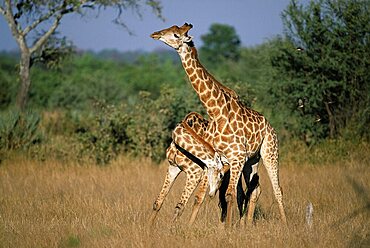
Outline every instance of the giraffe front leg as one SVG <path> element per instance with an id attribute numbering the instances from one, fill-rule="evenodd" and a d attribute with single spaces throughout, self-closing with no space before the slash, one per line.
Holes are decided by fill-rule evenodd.
<path id="1" fill-rule="evenodd" d="M 242 181 L 242 177 L 240 177 L 238 181 L 237 188 L 237 193 L 236 191 L 237 199 L 237 204 L 239 212 L 239 216 L 241 220 L 242 219 L 244 212 L 244 205 L 246 200 L 246 196 L 245 192 L 243 188 Z"/>
<path id="2" fill-rule="evenodd" d="M 192 194 L 199 183 L 199 180 L 200 182 L 202 175 L 203 171 L 200 167 L 194 172 L 187 172 L 187 176 L 185 185 L 180 201 L 177 203 L 172 221 L 176 221 L 178 217 L 180 217 L 184 210 L 185 206 L 189 199 Z M 196 167 L 198 167 L 197 164 Z"/>
<path id="3" fill-rule="evenodd" d="M 226 193 L 229 183 L 230 175 L 230 171 L 227 171 L 227 173 L 225 173 L 223 180 L 219 189 L 219 205 L 221 209 L 221 215 L 220 219 L 221 223 L 224 223 L 226 219 L 227 211 Z"/>
<path id="4" fill-rule="evenodd" d="M 239 161 L 231 164 L 230 173 L 230 178 L 228 188 L 226 192 L 226 196 L 225 196 L 227 204 L 226 222 L 225 225 L 227 227 L 231 227 L 232 223 L 233 210 L 234 202 L 236 198 L 237 183 L 238 183 L 241 172 L 242 167 L 244 163 L 240 163 Z"/>
<path id="5" fill-rule="evenodd" d="M 200 207 L 204 200 L 208 186 L 208 178 L 206 169 L 203 173 L 202 179 L 197 194 L 196 194 L 194 203 L 191 216 L 189 221 L 188 224 L 191 225 L 193 224 L 196 218 L 199 211 Z"/>
<path id="6" fill-rule="evenodd" d="M 164 200 L 172 186 L 174 181 L 181 171 L 178 167 L 171 165 L 170 165 L 167 172 L 162 188 L 156 200 L 153 205 L 153 211 L 150 217 L 149 222 L 152 226 L 154 224 L 157 214 L 161 208 L 162 205 Z"/>

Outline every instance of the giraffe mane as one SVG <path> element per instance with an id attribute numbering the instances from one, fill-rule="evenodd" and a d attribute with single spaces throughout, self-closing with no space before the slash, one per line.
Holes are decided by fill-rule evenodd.
<path id="1" fill-rule="evenodd" d="M 228 94 L 233 98 L 237 100 L 239 100 L 239 96 L 238 95 L 235 91 L 228 87 L 222 84 L 210 73 L 208 71 L 203 65 L 203 64 L 200 63 L 203 68 L 206 72 L 211 80 L 216 84 L 221 91 Z M 198 56 L 198 52 L 195 46 L 193 41 L 192 41 L 185 43 L 189 46 L 193 53 L 195 59 L 199 60 Z"/>

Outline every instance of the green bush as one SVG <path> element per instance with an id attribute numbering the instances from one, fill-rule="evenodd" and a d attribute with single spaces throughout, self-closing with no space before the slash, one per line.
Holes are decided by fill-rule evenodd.
<path id="1" fill-rule="evenodd" d="M 32 112 L 23 113 L 16 111 L 9 111 L 1 113 L 0 118 L 0 150 L 11 150 L 28 149 L 30 146 L 41 143 L 43 135 L 39 128 L 40 120 L 41 119 L 39 114 Z"/>
<path id="2" fill-rule="evenodd" d="M 126 132 L 130 119 L 126 114 L 121 111 L 121 109 L 112 105 L 107 105 L 101 102 L 97 102 L 95 105 L 96 108 L 95 113 L 95 117 L 89 125 L 84 127 L 82 126 L 76 130 L 78 138 L 82 143 L 81 155 L 86 155 L 91 158 L 94 159 L 97 164 L 103 165 L 108 163 L 117 156 L 119 152 L 128 150 L 127 146 L 130 142 Z"/>
<path id="3" fill-rule="evenodd" d="M 165 152 L 171 141 L 171 134 L 177 123 L 183 119 L 185 115 L 191 111 L 197 111 L 201 113 L 201 105 L 197 98 L 195 93 L 189 92 L 190 88 L 183 89 L 183 91 L 166 86 L 163 86 L 160 91 L 160 97 L 155 99 L 150 98 L 150 93 L 146 92 L 140 92 L 140 102 L 136 106 L 131 114 L 132 120 L 128 128 L 128 135 L 132 142 L 131 148 L 135 155 L 149 157 L 157 163 L 165 158 Z"/>
<path id="4" fill-rule="evenodd" d="M 134 105 L 120 105 L 122 106 L 109 105 L 100 102 L 95 105 L 95 116 L 91 122 L 85 122 L 89 125 L 81 126 L 77 131 L 77 135 L 84 146 L 80 154 L 93 158 L 98 164 L 107 164 L 120 153 L 124 153 L 136 156 L 148 157 L 157 162 L 162 161 L 165 157 L 165 151 L 171 141 L 171 132 L 179 121 L 190 111 L 199 111 L 200 103 L 197 101 L 195 93 L 193 97 L 189 97 L 186 91 L 177 91 L 176 89 L 165 86 L 160 91 L 160 97 L 155 99 L 151 98 L 151 93 L 143 91 L 139 93 L 138 99 Z"/>

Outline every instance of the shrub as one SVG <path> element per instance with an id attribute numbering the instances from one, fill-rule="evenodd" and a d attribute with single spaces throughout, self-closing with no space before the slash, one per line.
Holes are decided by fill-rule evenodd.
<path id="1" fill-rule="evenodd" d="M 95 160 L 97 164 L 102 165 L 106 164 L 116 157 L 119 152 L 127 150 L 127 145 L 131 142 L 126 132 L 130 119 L 126 114 L 121 111 L 121 108 L 111 105 L 107 105 L 101 102 L 97 102 L 95 105 L 96 110 L 95 113 L 95 117 L 89 126 L 81 127 L 76 130 L 78 136 L 83 145 L 81 151 L 81 155 L 86 155 Z"/>
<path id="2" fill-rule="evenodd" d="M 139 93 L 138 101 L 131 105 L 122 105 L 120 106 L 110 105 L 100 102 L 95 105 L 95 116 L 91 122 L 82 122 L 90 124 L 79 128 L 77 134 L 83 145 L 81 155 L 86 155 L 92 158 L 99 164 L 107 164 L 120 153 L 127 153 L 135 156 L 148 157 L 156 162 L 162 161 L 165 157 L 165 151 L 171 141 L 171 133 L 177 124 L 190 110 L 197 111 L 201 105 L 197 102 L 195 94 L 193 98 L 188 96 L 187 92 L 165 86 L 160 89 L 161 95 L 157 98 L 153 100 L 151 93 L 144 91 Z"/>
<path id="3" fill-rule="evenodd" d="M 1 114 L 0 115 L 0 150 L 9 150 L 28 149 L 30 146 L 41 143 L 43 135 L 39 128 L 40 120 L 40 115 L 34 112 L 30 112 L 22 113 L 18 111 L 12 111 L 10 110 Z"/>
<path id="4" fill-rule="evenodd" d="M 185 115 L 191 111 L 196 111 L 200 112 L 201 105 L 197 99 L 195 94 L 190 94 L 186 88 L 181 90 L 173 88 L 167 86 L 163 86 L 160 91 L 160 96 L 156 99 L 152 99 L 150 92 L 140 92 L 140 103 L 135 106 L 134 110 L 131 114 L 132 121 L 128 127 L 128 134 L 132 142 L 132 150 L 135 155 L 150 157 L 153 161 L 158 162 L 165 158 L 165 152 L 171 141 L 171 134 L 177 123 L 183 119 Z"/>

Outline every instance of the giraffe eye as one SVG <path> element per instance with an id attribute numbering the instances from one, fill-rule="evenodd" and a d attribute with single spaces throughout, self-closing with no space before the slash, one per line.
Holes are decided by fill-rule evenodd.
<path id="1" fill-rule="evenodd" d="M 180 37 L 176 34 L 174 34 L 175 39 L 176 38 L 178 38 Z"/>

